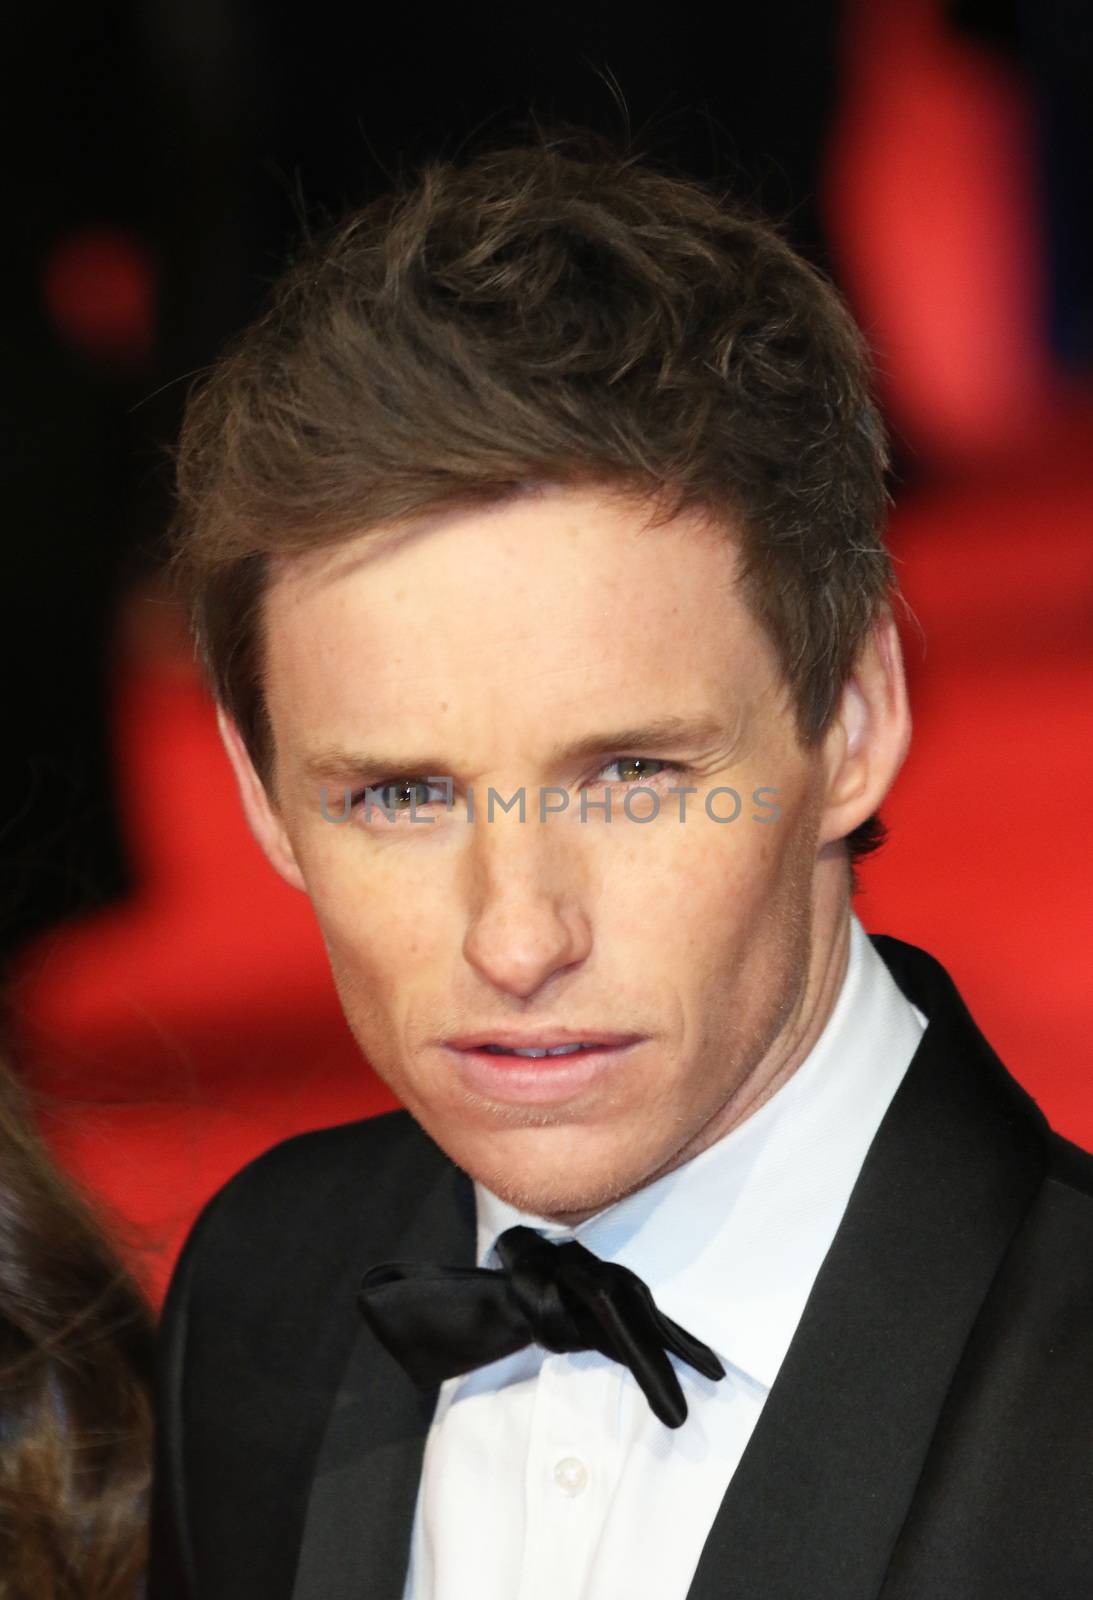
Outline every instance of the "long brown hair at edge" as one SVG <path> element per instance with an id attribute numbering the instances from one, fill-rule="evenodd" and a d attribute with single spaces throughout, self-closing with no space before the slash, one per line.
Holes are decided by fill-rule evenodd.
<path id="1" fill-rule="evenodd" d="M 0 1600 L 138 1600 L 144 1577 L 151 1429 L 152 1314 L 134 1280 L 105 1239 L 90 1208 L 55 1168 L 34 1126 L 22 1087 L 0 1060 Z"/>

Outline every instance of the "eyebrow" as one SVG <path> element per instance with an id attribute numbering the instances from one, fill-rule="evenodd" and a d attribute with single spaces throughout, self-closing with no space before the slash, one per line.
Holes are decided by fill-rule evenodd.
<path id="1" fill-rule="evenodd" d="M 719 721 L 708 716 L 667 716 L 642 724 L 584 736 L 578 740 L 552 748 L 547 761 L 554 764 L 602 753 L 638 753 L 656 747 L 680 746 L 692 748 L 725 738 L 727 730 Z M 425 776 L 444 776 L 449 774 L 451 761 L 440 755 L 386 755 L 377 751 L 354 750 L 337 745 L 326 745 L 303 758 L 302 769 L 306 777 L 316 779 L 343 777 L 347 774 L 380 774 L 391 779 Z"/>

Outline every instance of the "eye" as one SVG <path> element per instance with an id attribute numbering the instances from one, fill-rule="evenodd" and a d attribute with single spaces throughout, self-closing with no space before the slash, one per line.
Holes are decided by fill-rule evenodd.
<path id="1" fill-rule="evenodd" d="M 619 780 L 625 783 L 639 783 L 666 771 L 679 771 L 678 764 L 653 758 L 639 757 L 621 757 L 612 761 L 602 770 L 606 774 L 612 766 L 619 769 Z"/>
<path id="2" fill-rule="evenodd" d="M 443 785 L 428 782 L 424 779 L 406 778 L 386 780 L 366 786 L 353 797 L 353 806 L 369 803 L 372 810 L 394 813 L 416 809 L 438 801 L 445 802 L 447 798 Z"/>

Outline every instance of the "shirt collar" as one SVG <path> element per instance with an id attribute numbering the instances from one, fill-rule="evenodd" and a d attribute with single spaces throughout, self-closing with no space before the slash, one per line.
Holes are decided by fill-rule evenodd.
<path id="1" fill-rule="evenodd" d="M 817 1273 L 837 1229 L 864 1158 L 928 1021 L 902 994 L 856 917 L 851 913 L 848 967 L 829 1019 L 805 1060 L 769 1101 L 710 1148 L 672 1172 L 571 1228 L 520 1211 L 476 1183 L 478 1262 L 490 1265 L 497 1236 L 508 1227 L 525 1224 L 553 1239 L 576 1238 L 604 1259 L 620 1262 L 645 1279 L 662 1311 L 717 1351 L 722 1360 L 769 1389 L 791 1341 Z"/>

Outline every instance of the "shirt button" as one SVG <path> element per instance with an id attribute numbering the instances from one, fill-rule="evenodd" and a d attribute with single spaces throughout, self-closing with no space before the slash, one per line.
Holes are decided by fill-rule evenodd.
<path id="1" fill-rule="evenodd" d="M 571 1497 L 579 1495 L 586 1488 L 589 1478 L 588 1470 L 578 1458 L 570 1456 L 561 1460 L 554 1467 L 554 1480 L 557 1487 L 561 1492 Z"/>

